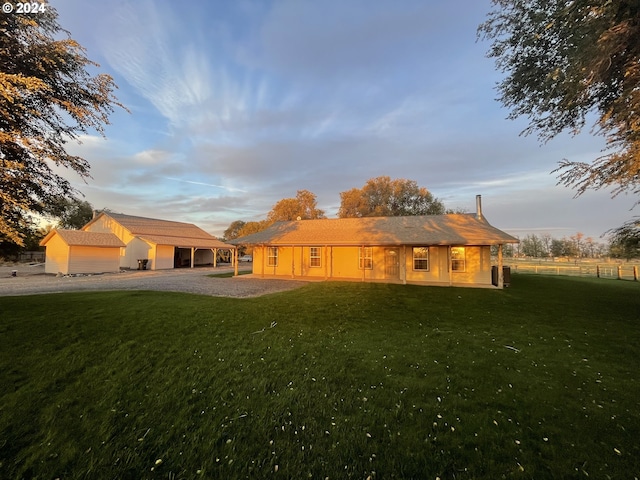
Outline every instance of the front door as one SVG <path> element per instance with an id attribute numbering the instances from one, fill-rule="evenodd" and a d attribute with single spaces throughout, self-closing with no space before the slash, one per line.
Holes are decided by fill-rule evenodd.
<path id="1" fill-rule="evenodd" d="M 385 279 L 399 279 L 400 262 L 399 259 L 399 248 L 386 248 L 385 251 Z"/>

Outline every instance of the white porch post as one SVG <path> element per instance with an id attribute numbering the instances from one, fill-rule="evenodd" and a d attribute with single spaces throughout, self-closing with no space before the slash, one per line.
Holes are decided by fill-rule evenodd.
<path id="1" fill-rule="evenodd" d="M 191 248 L 191 252 L 190 267 L 193 268 L 194 268 L 195 262 L 195 253 L 196 249 L 193 247 Z"/>
<path id="2" fill-rule="evenodd" d="M 447 258 L 448 263 L 449 279 L 449 286 L 452 286 L 452 276 L 453 272 L 452 267 L 452 252 L 450 244 L 447 248 L 447 252 L 448 260 Z"/>
<path id="3" fill-rule="evenodd" d="M 504 283 L 503 260 L 503 245 L 499 243 L 498 248 L 498 288 L 502 289 L 504 287 Z"/>
<path id="4" fill-rule="evenodd" d="M 213 263 L 214 269 L 217 265 L 217 250 L 215 247 L 213 250 L 212 248 L 213 254 Z"/>

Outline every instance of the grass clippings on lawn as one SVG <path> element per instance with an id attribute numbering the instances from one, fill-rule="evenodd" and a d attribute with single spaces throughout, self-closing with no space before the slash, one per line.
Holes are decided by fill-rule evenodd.
<path id="1" fill-rule="evenodd" d="M 640 287 L 638 283 L 514 275 L 512 287 L 503 291 L 352 283 L 313 283 L 294 291 L 244 300 L 155 292 L 102 292 L 0 298 L 0 478 L 181 479 L 214 478 L 413 478 L 632 478 L 640 476 L 640 357 Z"/>

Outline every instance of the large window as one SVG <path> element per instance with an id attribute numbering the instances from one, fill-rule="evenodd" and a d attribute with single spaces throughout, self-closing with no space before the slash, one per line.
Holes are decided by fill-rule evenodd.
<path id="1" fill-rule="evenodd" d="M 278 248 L 276 247 L 268 247 L 267 252 L 267 265 L 271 267 L 271 266 L 276 267 L 274 266 L 278 266 Z"/>
<path id="2" fill-rule="evenodd" d="M 463 272 L 466 270 L 465 247 L 451 247 L 451 259 L 452 271 L 457 272 Z"/>
<path id="3" fill-rule="evenodd" d="M 310 267 L 321 267 L 321 247 L 310 247 Z"/>
<path id="4" fill-rule="evenodd" d="M 429 271 L 428 251 L 429 253 L 428 247 L 413 247 L 413 269 L 417 271 Z"/>
<path id="5" fill-rule="evenodd" d="M 373 267 L 372 251 L 372 247 L 359 247 L 359 269 L 372 269 Z"/>

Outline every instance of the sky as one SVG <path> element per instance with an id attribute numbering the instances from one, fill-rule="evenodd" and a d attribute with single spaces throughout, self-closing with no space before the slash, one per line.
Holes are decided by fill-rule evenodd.
<path id="1" fill-rule="evenodd" d="M 217 237 L 235 220 L 260 221 L 279 199 L 295 197 L 297 190 L 310 190 L 330 218 L 337 216 L 341 192 L 363 186 L 368 179 L 382 175 L 413 180 L 430 191 L 449 208 L 475 212 L 475 195 L 482 195 L 483 213 L 492 225 L 521 238 L 531 233 L 559 238 L 581 232 L 599 242 L 602 234 L 636 215 L 633 197 L 621 195 L 613 199 L 608 191 L 589 192 L 575 199 L 575 190 L 559 185 L 553 171 L 561 160 L 590 161 L 600 155 L 605 142 L 587 129 L 577 136 L 563 134 L 543 145 L 536 136 L 521 136 L 528 119 L 507 120 L 508 111 L 497 100 L 496 84 L 504 77 L 486 55 L 489 43 L 477 39 L 476 30 L 491 9 L 490 0 L 196 0 L 185 2 L 162 0 L 50 0 L 59 14 L 58 22 L 86 49 L 87 57 L 101 65 L 90 73 L 109 73 L 119 87 L 115 96 L 130 110 L 115 109 L 103 137 L 94 131 L 80 137 L 81 143 L 68 143 L 68 150 L 89 160 L 92 177 L 85 182 L 70 171 L 61 171 L 96 209 L 194 223 Z"/>

